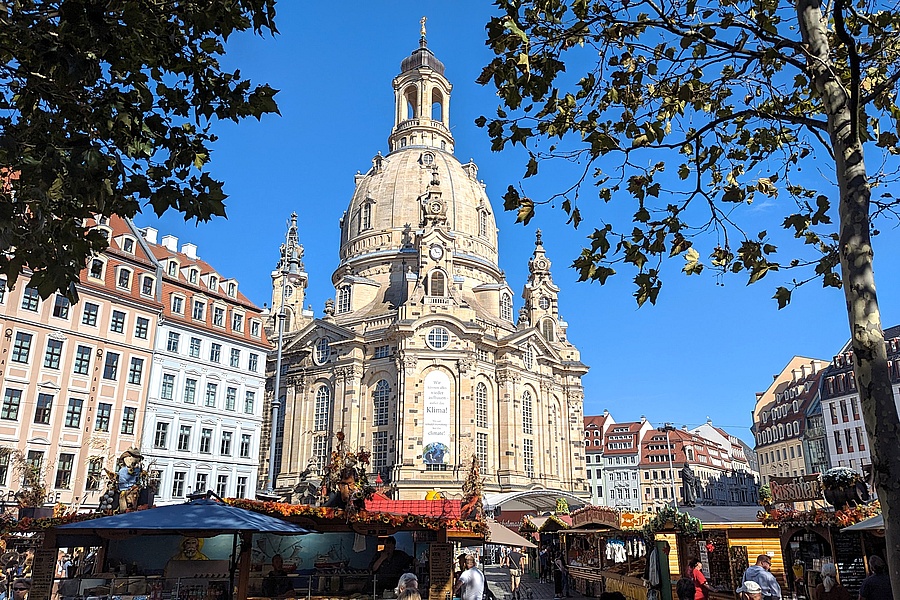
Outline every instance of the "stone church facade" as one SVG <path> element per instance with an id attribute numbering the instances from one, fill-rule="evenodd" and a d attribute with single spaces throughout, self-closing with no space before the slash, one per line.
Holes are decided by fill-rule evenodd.
<path id="1" fill-rule="evenodd" d="M 343 432 L 350 448 L 365 448 L 372 452 L 372 478 L 379 474 L 398 499 L 420 499 L 431 489 L 457 494 L 473 458 L 479 461 L 487 493 L 555 489 L 586 496 L 583 442 L 583 376 L 587 371 L 576 348 L 567 340 L 566 325 L 559 315 L 559 289 L 552 281 L 550 263 L 538 231 L 520 311 L 514 313 L 512 292 L 498 263 L 498 235 L 494 212 L 473 162 L 462 164 L 455 158 L 449 119 L 451 85 L 444 75 L 444 66 L 428 48 L 423 35 L 419 48 L 402 62 L 400 74 L 394 78 L 395 117 L 386 155 L 376 154 L 367 173 L 356 175 L 356 189 L 341 222 L 340 262 L 331 277 L 336 293 L 319 320 L 303 308 L 307 280 L 294 216 L 273 280 L 273 312 L 283 307 L 283 347 L 279 397 L 283 399 L 275 432 L 276 490 L 289 496 L 309 468 L 314 474 L 328 463 L 338 432 Z M 267 409 L 271 408 L 275 361 L 270 359 Z M 270 432 L 264 432 L 263 461 L 267 463 Z"/>

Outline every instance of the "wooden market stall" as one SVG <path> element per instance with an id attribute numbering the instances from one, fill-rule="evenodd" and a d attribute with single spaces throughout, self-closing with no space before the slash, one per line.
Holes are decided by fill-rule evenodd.
<path id="1" fill-rule="evenodd" d="M 836 565 L 841 583 L 853 598 L 857 597 L 860 585 L 868 574 L 867 557 L 875 554 L 884 557 L 884 541 L 877 528 L 870 530 L 852 530 L 851 526 L 879 514 L 881 508 L 876 504 L 869 506 L 848 507 L 843 510 L 813 509 L 804 511 L 772 509 L 761 515 L 762 521 L 769 526 L 778 528 L 780 547 L 785 558 L 786 584 L 785 592 L 792 593 L 800 600 L 809 599 L 821 579 L 819 574 L 823 563 L 831 562 Z"/>
<path id="2" fill-rule="evenodd" d="M 663 535 L 652 541 L 645 538 L 643 529 L 651 517 L 651 513 L 638 513 L 622 512 L 607 507 L 587 506 L 572 513 L 572 528 L 560 532 L 566 552 L 571 584 L 576 590 L 587 596 L 598 596 L 603 592 L 621 592 L 630 600 L 646 600 L 651 589 L 656 589 L 663 600 L 672 599 L 669 565 L 665 557 L 669 545 Z"/>
<path id="3" fill-rule="evenodd" d="M 32 600 L 50 600 L 50 591 L 55 588 L 54 600 L 85 598 L 100 600 L 221 600 L 285 596 L 322 600 L 382 597 L 382 589 L 394 589 L 398 578 L 396 573 L 381 579 L 371 570 L 374 559 L 392 537 L 396 542 L 395 556 L 408 555 L 410 569 L 415 569 L 423 597 L 445 599 L 452 588 L 453 565 L 452 536 L 481 537 L 488 528 L 483 520 L 470 521 L 459 518 L 461 502 L 444 500 L 428 501 L 428 506 L 393 506 L 403 514 L 381 510 L 349 511 L 306 505 L 228 499 L 227 504 L 263 516 L 316 534 L 271 536 L 257 535 L 234 541 L 230 535 L 216 535 L 217 522 L 209 521 L 209 538 L 183 526 L 148 537 L 124 528 L 120 534 L 97 539 L 87 531 L 75 533 L 63 527 L 50 527 L 45 544 L 47 554 L 56 557 L 56 547 L 99 546 L 95 570 L 76 579 L 58 581 L 55 587 L 51 569 L 45 595 L 36 594 Z M 137 511 L 151 516 L 165 507 Z M 274 558 L 277 553 L 283 570 L 275 572 Z M 376 499 L 372 508 L 387 508 Z M 78 521 L 100 515 L 78 515 Z M 138 513 L 127 513 L 108 518 L 128 517 Z"/>

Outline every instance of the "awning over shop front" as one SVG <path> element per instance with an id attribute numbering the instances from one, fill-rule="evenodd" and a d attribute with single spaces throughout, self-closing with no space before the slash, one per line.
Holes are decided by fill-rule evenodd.
<path id="1" fill-rule="evenodd" d="M 536 545 L 503 525 L 492 520 L 488 520 L 487 524 L 489 528 L 489 532 L 490 539 L 485 543 L 508 546 L 521 547 L 536 548 Z"/>
<path id="2" fill-rule="evenodd" d="M 587 504 L 585 500 L 567 491 L 550 489 L 531 490 L 486 495 L 484 499 L 484 507 L 486 511 L 492 511 L 499 507 L 503 510 L 516 511 L 529 511 L 541 512 L 557 510 L 557 498 L 563 498 L 567 501 L 569 509 L 573 510 Z"/>
<path id="3" fill-rule="evenodd" d="M 853 525 L 846 527 L 840 531 L 844 532 L 883 530 L 885 528 L 883 515 L 879 514 L 862 521 Z"/>

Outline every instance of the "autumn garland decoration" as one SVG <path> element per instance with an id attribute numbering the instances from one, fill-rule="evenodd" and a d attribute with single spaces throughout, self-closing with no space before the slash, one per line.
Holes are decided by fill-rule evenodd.
<path id="1" fill-rule="evenodd" d="M 880 503 L 876 501 L 869 505 L 849 507 L 843 510 L 812 509 L 807 511 L 785 510 L 773 509 L 768 512 L 760 512 L 757 519 L 764 525 L 770 526 L 805 527 L 816 526 L 841 528 L 850 526 L 881 513 Z"/>
<path id="2" fill-rule="evenodd" d="M 302 517 L 317 519 L 344 519 L 349 523 L 355 523 L 399 527 L 413 525 L 420 528 L 432 530 L 455 529 L 484 534 L 489 531 L 485 521 L 414 515 L 407 515 L 359 510 L 352 514 L 341 509 L 273 502 L 267 502 L 245 499 L 228 498 L 224 501 L 230 505 L 279 518 Z"/>

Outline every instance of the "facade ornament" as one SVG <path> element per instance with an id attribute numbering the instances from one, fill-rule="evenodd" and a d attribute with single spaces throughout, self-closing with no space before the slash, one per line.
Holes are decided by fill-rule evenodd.
<path id="1" fill-rule="evenodd" d="M 325 301 L 324 314 L 328 317 L 333 317 L 335 310 L 334 300 L 329 298 Z"/>
<path id="2" fill-rule="evenodd" d="M 519 309 L 517 325 L 518 329 L 526 328 L 530 326 L 530 322 L 527 308 L 524 306 Z"/>
<path id="3" fill-rule="evenodd" d="M 426 24 L 427 18 L 428 17 L 424 16 L 420 19 L 420 35 L 422 40 L 424 41 L 426 37 Z"/>
<path id="4" fill-rule="evenodd" d="M 464 374 L 468 372 L 474 365 L 474 361 L 470 358 L 463 358 L 458 360 L 458 369 L 460 374 Z"/>

